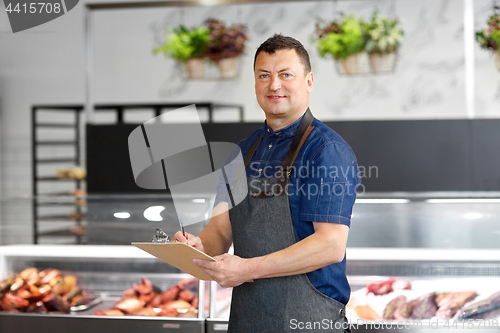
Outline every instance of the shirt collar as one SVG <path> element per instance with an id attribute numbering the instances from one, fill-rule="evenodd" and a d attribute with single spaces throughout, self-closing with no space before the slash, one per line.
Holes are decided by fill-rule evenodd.
<path id="1" fill-rule="evenodd" d="M 265 121 L 264 130 L 265 128 L 265 134 L 270 135 L 277 134 L 275 135 L 280 135 L 282 134 L 288 137 L 288 136 L 293 137 L 299 125 L 305 114 L 305 111 L 304 114 L 297 120 L 291 124 L 274 132 L 273 131 L 271 127 L 267 125 L 267 121 Z"/>

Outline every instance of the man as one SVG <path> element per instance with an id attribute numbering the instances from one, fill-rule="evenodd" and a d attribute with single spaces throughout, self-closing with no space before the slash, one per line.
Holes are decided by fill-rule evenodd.
<path id="1" fill-rule="evenodd" d="M 345 275 L 345 251 L 352 210 L 359 181 L 356 158 L 350 147 L 339 135 L 312 116 L 309 110 L 309 94 L 312 90 L 314 81 L 308 54 L 300 42 L 290 37 L 275 35 L 263 43 L 256 52 L 254 64 L 256 98 L 266 117 L 266 124 L 239 144 L 242 154 L 251 159 L 246 169 L 247 187 L 250 193 L 243 201 L 228 211 L 229 198 L 219 193 L 217 197 L 213 217 L 198 237 L 188 234 L 186 240 L 180 232 L 175 235 L 176 240 L 186 242 L 216 258 L 217 262 L 195 260 L 196 264 L 223 287 L 234 287 L 229 324 L 229 332 L 283 332 L 309 330 L 343 331 L 345 307 L 350 295 L 350 288 Z M 234 256 L 226 253 L 234 241 Z"/>

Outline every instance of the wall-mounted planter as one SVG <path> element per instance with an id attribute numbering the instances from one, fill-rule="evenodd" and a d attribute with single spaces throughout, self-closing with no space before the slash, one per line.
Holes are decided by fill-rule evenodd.
<path id="1" fill-rule="evenodd" d="M 228 80 L 237 78 L 240 73 L 240 57 L 232 57 L 230 58 L 224 58 L 216 60 L 215 61 L 207 58 L 200 58 L 192 59 L 187 62 L 175 67 L 182 79 L 187 80 Z"/>
<path id="2" fill-rule="evenodd" d="M 176 67 L 182 69 L 182 78 L 193 80 L 206 79 L 231 79 L 237 76 L 239 64 L 239 58 L 244 52 L 246 42 L 248 39 L 246 26 L 240 24 L 226 27 L 224 23 L 215 19 L 207 19 L 203 25 L 191 28 L 181 25 L 175 28 L 171 27 L 167 29 L 166 41 L 161 45 L 153 49 L 155 54 L 163 54 L 176 60 L 184 64 Z"/>
<path id="3" fill-rule="evenodd" d="M 396 54 L 394 53 L 384 54 L 374 53 L 369 55 L 369 60 L 372 73 L 380 73 L 393 71 L 395 67 L 396 61 Z"/>
<path id="4" fill-rule="evenodd" d="M 495 60 L 496 67 L 500 72 L 500 14 L 493 14 L 488 20 L 488 29 L 481 30 L 476 32 L 476 38 L 482 48 L 493 51 Z"/>
<path id="5" fill-rule="evenodd" d="M 201 58 L 193 58 L 184 63 L 184 67 L 186 75 L 189 79 L 200 79 L 204 77 L 205 71 L 205 60 Z"/>
<path id="6" fill-rule="evenodd" d="M 220 59 L 216 62 L 220 72 L 221 77 L 226 79 L 235 77 L 235 76 L 237 72 L 239 61 L 239 57 L 229 57 L 231 58 L 226 58 Z"/>
<path id="7" fill-rule="evenodd" d="M 344 16 L 340 22 L 331 22 L 323 26 L 320 19 L 316 24 L 316 29 L 315 33 L 311 38 L 316 41 L 318 51 L 321 57 L 332 56 L 336 61 L 336 67 L 340 75 L 376 74 L 386 73 L 394 71 L 397 57 L 396 53 L 401 44 L 404 34 L 403 30 L 399 28 L 400 20 L 381 17 L 378 10 L 374 10 L 371 20 L 366 22 L 361 18 L 357 18 L 353 14 Z"/>
<path id="8" fill-rule="evenodd" d="M 337 59 L 335 62 L 336 69 L 339 75 L 344 76 L 369 75 L 391 73 L 395 71 L 397 60 L 397 53 L 385 54 L 386 55 L 374 54 L 369 55 L 365 52 L 361 52 L 344 59 Z"/>
<path id="9" fill-rule="evenodd" d="M 360 55 L 359 53 L 350 56 L 345 59 L 341 58 L 337 60 L 340 65 L 340 72 L 341 74 L 350 75 L 356 75 L 361 73 Z"/>

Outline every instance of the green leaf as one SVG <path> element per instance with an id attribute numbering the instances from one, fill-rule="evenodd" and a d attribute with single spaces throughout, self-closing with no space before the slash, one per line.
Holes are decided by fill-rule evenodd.
<path id="1" fill-rule="evenodd" d="M 365 46 L 365 41 L 363 31 L 363 26 L 364 22 L 360 19 L 357 19 L 354 15 L 350 15 L 344 17 L 340 25 L 342 32 L 330 32 L 322 37 L 318 37 L 317 44 L 318 53 L 323 57 L 331 55 L 336 59 L 345 59 L 350 56 L 357 53 L 362 52 Z"/>
<path id="2" fill-rule="evenodd" d="M 156 55 L 162 53 L 179 61 L 184 62 L 194 57 L 198 57 L 203 53 L 207 46 L 208 38 L 208 28 L 205 26 L 194 27 L 189 29 L 181 25 L 175 28 L 171 27 L 167 29 L 167 35 L 165 43 L 154 49 L 153 51 Z"/>
<path id="3" fill-rule="evenodd" d="M 400 46 L 404 35 L 404 31 L 398 27 L 400 20 L 396 19 L 393 20 L 389 18 L 381 17 L 378 10 L 375 10 L 370 21 L 366 25 L 366 30 L 367 42 L 366 51 L 369 53 L 391 53 L 396 51 Z"/>

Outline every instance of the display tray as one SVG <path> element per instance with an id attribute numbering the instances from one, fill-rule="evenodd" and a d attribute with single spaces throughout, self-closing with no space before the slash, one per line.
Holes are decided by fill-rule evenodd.
<path id="1" fill-rule="evenodd" d="M 193 318 L 174 317 L 164 316 L 133 316 L 131 315 L 117 316 L 95 315 L 94 313 L 97 311 L 107 310 L 113 308 L 114 304 L 119 301 L 123 299 L 123 295 L 116 293 L 100 293 L 94 293 L 95 299 L 94 297 L 95 303 L 94 301 L 90 303 L 88 308 L 83 310 L 72 311 L 69 313 L 29 313 L 25 312 L 21 313 L 16 313 L 4 312 L 0 310 L 0 314 L 8 315 L 13 314 L 25 314 L 29 315 L 50 316 L 90 316 L 108 318 L 127 318 L 131 317 L 146 318 L 180 319 L 180 320 L 189 319 Z"/>
<path id="2" fill-rule="evenodd" d="M 103 293 L 95 297 L 103 300 L 100 303 L 86 310 L 74 312 L 68 314 L 56 313 L 41 314 L 31 313 L 16 313 L 0 312 L 0 332 L 5 333 L 33 332 L 42 333 L 65 333 L 69 332 L 74 333 L 96 333 L 100 332 L 107 333 L 111 332 L 130 333 L 141 333 L 146 332 L 150 333 L 171 332 L 202 333 L 205 329 L 205 319 L 199 318 L 162 317 L 144 316 L 111 316 L 93 315 L 95 311 L 108 309 L 112 308 L 116 301 L 120 300 L 121 296 Z"/>
<path id="3" fill-rule="evenodd" d="M 411 290 L 395 289 L 391 292 L 383 295 L 376 295 L 372 292 L 368 293 L 367 285 L 373 282 L 378 283 L 388 279 L 386 277 L 369 276 L 365 277 L 349 277 L 350 284 L 356 286 L 365 285 L 351 293 L 351 297 L 346 308 L 346 316 L 351 324 L 352 331 L 367 332 L 380 330 L 417 331 L 455 330 L 500 329 L 500 310 L 494 310 L 485 314 L 479 319 L 467 319 L 463 320 L 459 319 L 460 310 L 485 299 L 500 291 L 500 277 L 422 277 L 418 278 L 412 277 L 397 277 L 396 281 L 407 281 L 411 283 Z M 405 296 L 408 301 L 414 300 L 434 293 L 438 310 L 431 318 L 421 319 L 382 319 L 387 304 L 399 296 Z M 457 308 L 453 314 L 447 317 L 441 309 L 441 305 L 445 309 L 444 302 L 438 303 L 438 296 L 459 292 L 473 292 L 477 295 Z M 378 316 L 378 318 L 364 318 L 359 316 L 356 307 L 364 308 L 369 307 L 368 313 Z"/>
<path id="4" fill-rule="evenodd" d="M 131 316 L 127 317 L 114 317 L 83 315 L 73 316 L 74 315 L 52 314 L 0 313 L 0 332 L 5 333 L 33 332 L 42 333 L 65 333 L 69 332 L 74 333 L 107 333 L 111 332 L 130 333 L 141 333 L 145 332 L 152 333 L 178 332 L 189 333 L 204 333 L 205 319 L 191 318 L 146 317 Z"/>

